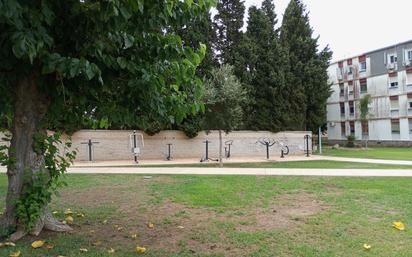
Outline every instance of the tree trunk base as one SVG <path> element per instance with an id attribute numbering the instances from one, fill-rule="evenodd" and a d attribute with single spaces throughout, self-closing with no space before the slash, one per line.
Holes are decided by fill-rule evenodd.
<path id="1" fill-rule="evenodd" d="M 22 238 L 28 234 L 35 236 L 38 236 L 43 229 L 56 232 L 68 232 L 73 230 L 71 227 L 64 223 L 59 221 L 55 218 L 53 216 L 50 212 L 46 212 L 46 214 L 41 218 L 40 219 L 36 226 L 29 232 L 27 232 L 23 226 L 18 226 L 17 231 L 13 233 L 10 237 L 10 241 L 14 242 L 17 241 Z"/>

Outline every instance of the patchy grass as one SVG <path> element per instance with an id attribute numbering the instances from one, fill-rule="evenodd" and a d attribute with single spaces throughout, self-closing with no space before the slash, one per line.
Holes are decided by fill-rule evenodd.
<path id="1" fill-rule="evenodd" d="M 224 163 L 224 167 L 231 168 L 296 168 L 319 169 L 412 169 L 412 165 L 391 165 L 387 164 L 367 163 L 348 162 L 340 161 L 318 160 L 309 160 L 307 161 L 298 161 L 276 162 L 270 161 L 266 162 L 248 163 Z M 144 167 L 203 167 L 207 168 L 214 167 L 219 167 L 219 164 L 215 162 L 211 162 L 207 163 L 187 164 L 175 164 L 153 165 L 144 165 Z"/>
<path id="2" fill-rule="evenodd" d="M 58 211 L 57 217 L 63 218 L 63 211 L 67 208 L 83 213 L 86 217 L 75 217 L 74 232 L 67 234 L 43 233 L 37 238 L 29 237 L 19 242 L 15 248 L 0 248 L 0 256 L 8 256 L 11 250 L 22 250 L 22 256 L 55 256 L 60 255 L 79 257 L 138 256 L 133 250 L 137 244 L 148 248 L 144 256 L 167 257 L 204 256 L 278 256 L 293 257 L 297 256 L 314 257 L 349 256 L 400 257 L 412 256 L 412 229 L 412 201 L 408 200 L 412 194 L 412 178 L 364 178 L 233 176 L 176 176 L 156 175 L 147 180 L 140 175 L 72 175 L 66 176 L 69 187 L 63 189 L 60 197 L 54 199 L 51 208 Z M 40 238 L 56 245 L 52 250 L 30 249 L 30 242 Z M 402 220 L 406 225 L 406 231 L 396 231 L 390 224 L 396 220 Z M 0 197 L 4 198 L 6 190 L 6 175 L 0 174 Z M 361 246 L 365 243 L 372 244 L 372 249 L 366 252 Z M 117 251 L 113 255 L 106 252 L 111 246 Z M 156 224 L 152 230 L 146 226 L 149 222 Z M 81 253 L 78 248 L 88 248 L 88 253 Z M 136 239 L 131 238 L 132 233 L 138 235 Z M 5 207 L 2 200 L 0 208 Z"/>
<path id="3" fill-rule="evenodd" d="M 408 147 L 401 148 L 391 147 L 376 147 L 367 149 L 361 148 L 338 148 L 340 149 L 324 148 L 322 156 L 323 155 L 335 156 L 342 157 L 365 158 L 377 159 L 398 160 L 412 160 L 412 148 Z"/>

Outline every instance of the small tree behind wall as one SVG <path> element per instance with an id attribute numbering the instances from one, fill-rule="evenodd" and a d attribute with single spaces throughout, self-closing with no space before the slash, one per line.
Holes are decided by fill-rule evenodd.
<path id="1" fill-rule="evenodd" d="M 205 90 L 204 99 L 206 106 L 206 110 L 204 122 L 204 127 L 206 130 L 210 130 L 214 129 L 219 131 L 219 159 L 220 167 L 223 167 L 222 156 L 222 131 L 227 133 L 237 128 L 241 125 L 243 114 L 242 105 L 246 100 L 246 91 L 233 73 L 233 67 L 229 65 L 224 65 L 221 67 L 212 69 L 211 78 L 205 81 Z"/>
<path id="2" fill-rule="evenodd" d="M 371 96 L 369 95 L 365 95 L 360 101 L 360 117 L 362 125 L 362 129 L 365 125 L 366 124 L 368 124 L 368 119 L 370 118 L 369 105 L 371 102 Z M 369 136 L 368 136 L 364 138 L 365 144 L 366 149 L 367 147 L 367 145 Z M 363 135 L 363 128 L 362 130 L 362 137 Z"/>

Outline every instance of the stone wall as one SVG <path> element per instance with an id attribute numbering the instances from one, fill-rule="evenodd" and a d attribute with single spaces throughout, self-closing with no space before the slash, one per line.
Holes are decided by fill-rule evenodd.
<path id="1" fill-rule="evenodd" d="M 202 132 L 195 138 L 191 139 L 185 136 L 182 131 L 163 131 L 153 136 L 150 136 L 140 131 L 137 132 L 143 136 L 143 143 L 138 139 L 138 145 L 141 149 L 141 153 L 138 159 L 164 159 L 167 155 L 167 144 L 171 143 L 172 156 L 174 159 L 185 158 L 202 158 L 205 154 L 205 144 L 203 143 L 207 138 L 210 142 L 209 147 L 209 158 L 216 158 L 218 155 L 218 149 L 219 143 L 217 131 L 212 131 L 208 134 Z M 88 147 L 85 143 L 90 139 L 94 142 L 99 142 L 93 145 L 93 161 L 114 160 L 132 160 L 130 136 L 133 132 L 124 130 L 81 130 L 72 135 L 73 147 L 78 149 L 77 161 L 88 161 Z M 302 155 L 304 148 L 304 135 L 312 133 L 310 132 L 286 132 L 274 133 L 261 131 L 257 132 L 253 131 L 238 131 L 227 134 L 223 133 L 223 141 L 233 140 L 233 144 L 231 148 L 231 153 L 232 157 L 266 157 L 266 147 L 256 142 L 258 139 L 263 137 L 272 138 L 282 142 L 289 147 L 291 155 Z M 276 144 L 270 150 L 271 156 L 280 156 L 280 145 Z M 309 145 L 310 150 L 313 146 Z"/>

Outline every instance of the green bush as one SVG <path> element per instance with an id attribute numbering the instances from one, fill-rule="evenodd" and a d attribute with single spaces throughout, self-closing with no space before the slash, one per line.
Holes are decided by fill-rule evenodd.
<path id="1" fill-rule="evenodd" d="M 346 147 L 355 147 L 355 136 L 353 135 L 349 135 L 348 137 L 347 135 L 347 140 Z"/>

